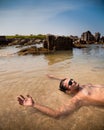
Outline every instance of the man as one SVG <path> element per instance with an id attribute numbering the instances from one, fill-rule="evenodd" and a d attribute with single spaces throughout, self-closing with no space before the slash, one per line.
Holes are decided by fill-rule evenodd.
<path id="1" fill-rule="evenodd" d="M 62 116 L 67 115 L 71 113 L 79 108 L 83 106 L 91 105 L 102 106 L 104 107 L 104 85 L 94 85 L 90 84 L 86 85 L 81 85 L 77 83 L 77 82 L 72 79 L 67 78 L 63 79 L 57 78 L 52 75 L 48 75 L 49 78 L 60 80 L 60 90 L 66 93 L 70 93 L 75 95 L 70 99 L 69 100 L 65 105 L 61 106 L 58 110 L 54 110 L 50 108 L 40 104 L 34 101 L 30 95 L 27 95 L 26 99 L 24 96 L 20 95 L 18 98 L 18 100 L 19 104 L 24 106 L 31 107 L 35 108 L 43 113 L 55 118 Z"/>

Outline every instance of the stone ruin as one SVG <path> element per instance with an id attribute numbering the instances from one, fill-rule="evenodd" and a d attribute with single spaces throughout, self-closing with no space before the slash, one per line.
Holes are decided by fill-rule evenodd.
<path id="1" fill-rule="evenodd" d="M 73 41 L 70 37 L 60 36 L 51 35 L 47 35 L 46 37 L 46 41 L 44 43 L 44 48 L 48 49 L 49 50 L 71 50 L 73 46 Z"/>

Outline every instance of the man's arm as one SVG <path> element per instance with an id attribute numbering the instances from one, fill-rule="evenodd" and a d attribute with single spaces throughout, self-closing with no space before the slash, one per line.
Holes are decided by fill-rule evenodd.
<path id="1" fill-rule="evenodd" d="M 49 78 L 61 81 L 62 79 L 63 78 L 59 78 L 52 75 L 47 74 L 47 75 Z"/>
<path id="2" fill-rule="evenodd" d="M 70 100 L 68 101 L 70 102 L 68 102 L 64 105 L 58 109 L 56 110 L 54 110 L 48 107 L 34 102 L 32 98 L 31 96 L 30 98 L 29 94 L 27 98 L 25 98 L 21 95 L 22 96 L 18 97 L 19 104 L 25 106 L 29 106 L 35 108 L 45 114 L 52 117 L 56 118 L 67 115 L 71 113 L 77 109 L 82 106 L 80 101 L 76 96 L 74 97 Z"/>

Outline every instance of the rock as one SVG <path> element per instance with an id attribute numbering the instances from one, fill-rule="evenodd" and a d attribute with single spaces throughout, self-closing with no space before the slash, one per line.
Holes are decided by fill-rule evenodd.
<path id="1" fill-rule="evenodd" d="M 45 54 L 52 53 L 52 51 L 49 51 L 49 50 L 42 47 L 38 48 L 34 46 L 30 47 L 24 49 L 22 49 L 16 53 L 18 53 L 18 55 L 26 55 L 30 54 L 34 55 L 39 54 Z"/>
<path id="2" fill-rule="evenodd" d="M 69 37 L 61 36 L 47 35 L 46 38 L 46 42 L 44 43 L 44 47 L 50 50 L 68 50 L 72 49 L 73 45 L 73 40 Z"/>

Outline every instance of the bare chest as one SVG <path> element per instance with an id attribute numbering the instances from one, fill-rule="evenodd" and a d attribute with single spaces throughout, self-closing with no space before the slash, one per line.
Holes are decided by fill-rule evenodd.
<path id="1" fill-rule="evenodd" d="M 85 100 L 89 102 L 90 103 L 101 104 L 99 103 L 104 104 L 104 87 L 87 87 L 83 89 L 82 92 L 84 95 Z"/>

